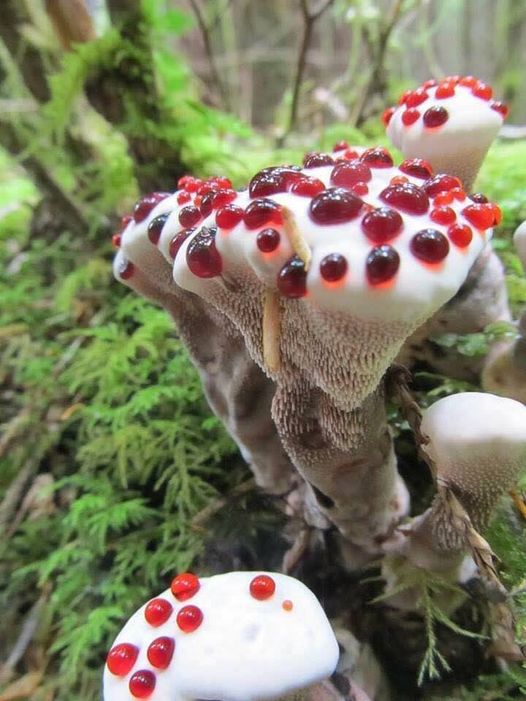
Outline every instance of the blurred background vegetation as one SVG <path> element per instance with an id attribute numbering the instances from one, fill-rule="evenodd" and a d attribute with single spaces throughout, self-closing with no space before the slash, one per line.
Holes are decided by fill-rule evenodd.
<path id="1" fill-rule="evenodd" d="M 516 310 L 526 303 L 526 285 L 508 235 L 526 213 L 526 7 L 523 0 L 77 0 L 2 0 L 0 7 L 0 421 L 0 701 L 93 701 L 99 697 L 104 653 L 125 618 L 152 593 L 164 588 L 171 574 L 197 563 L 203 572 L 238 566 L 275 567 L 284 546 L 279 534 L 280 510 L 253 491 L 232 443 L 204 403 L 197 378 L 166 315 L 112 281 L 110 235 L 141 192 L 175 188 L 178 177 L 188 170 L 202 176 L 225 173 L 239 185 L 262 165 L 299 160 L 303 150 L 330 148 L 340 138 L 357 143 L 386 142 L 378 115 L 403 90 L 428 77 L 470 72 L 494 84 L 495 92 L 511 104 L 510 127 L 488 156 L 477 186 L 502 205 L 506 217 L 495 243 L 507 266 L 510 296 Z M 524 632 L 525 529 L 510 501 L 492 527 L 491 541 L 502 561 L 502 577 L 517 593 L 519 635 Z M 519 671 L 464 681 L 449 678 L 447 694 L 425 686 L 413 697 L 481 700 L 523 698 Z M 420 401 L 460 389 L 459 383 L 435 375 L 420 392 Z M 453 339 L 468 356 L 486 351 L 484 333 L 474 338 Z M 399 441 L 410 443 L 405 426 L 398 421 Z M 230 494 L 227 506 L 217 497 Z"/>

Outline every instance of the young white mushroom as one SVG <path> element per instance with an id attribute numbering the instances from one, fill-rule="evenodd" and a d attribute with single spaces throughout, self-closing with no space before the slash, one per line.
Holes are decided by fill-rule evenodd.
<path id="1" fill-rule="evenodd" d="M 307 699 L 313 685 L 331 676 L 338 662 L 339 647 L 331 626 L 314 594 L 298 580 L 276 573 L 234 572 L 201 579 L 190 573 L 177 575 L 168 589 L 142 607 L 131 617 L 117 637 L 109 653 L 104 673 L 104 701 L 134 701 L 139 698 L 154 701 L 188 701 L 213 698 L 218 701 L 260 701 L 266 699 Z"/>

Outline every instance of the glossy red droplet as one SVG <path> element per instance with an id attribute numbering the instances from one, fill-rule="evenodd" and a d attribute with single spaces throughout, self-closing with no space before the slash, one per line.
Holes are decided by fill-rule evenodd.
<path id="1" fill-rule="evenodd" d="M 148 602 L 144 611 L 144 615 L 147 622 L 154 627 L 157 627 L 166 623 L 172 613 L 173 608 L 170 602 L 162 598 L 156 598 Z"/>
<path id="2" fill-rule="evenodd" d="M 398 253 L 391 245 L 386 244 L 376 247 L 371 250 L 366 260 L 366 275 L 370 284 L 377 285 L 391 281 L 397 273 L 400 265 L 400 258 Z"/>
<path id="3" fill-rule="evenodd" d="M 134 208 L 133 214 L 133 218 L 136 223 L 142 222 L 159 203 L 164 199 L 170 196 L 170 193 L 162 192 L 154 192 L 147 195 L 137 202 Z"/>
<path id="4" fill-rule="evenodd" d="M 201 219 L 201 214 L 199 210 L 196 206 L 190 205 L 185 207 L 180 211 L 179 216 L 179 222 L 183 228 L 191 228 L 195 226 Z"/>
<path id="5" fill-rule="evenodd" d="M 439 206 L 451 204 L 454 200 L 454 195 L 452 191 L 448 191 L 444 192 L 440 192 L 434 197 L 433 202 L 435 206 Z"/>
<path id="6" fill-rule="evenodd" d="M 402 114 L 401 120 L 405 126 L 410 126 L 418 120 L 420 116 L 420 112 L 416 109 L 411 108 L 404 111 Z"/>
<path id="7" fill-rule="evenodd" d="M 276 586 L 274 579 L 267 575 L 258 575 L 251 580 L 249 587 L 250 595 L 254 598 L 261 601 L 271 598 L 275 592 Z"/>
<path id="8" fill-rule="evenodd" d="M 251 180 L 249 184 L 249 194 L 252 198 L 268 196 L 274 194 L 286 192 L 290 181 L 294 177 L 295 171 L 282 167 L 269 167 L 258 172 Z"/>
<path id="9" fill-rule="evenodd" d="M 200 203 L 199 208 L 200 213 L 203 218 L 208 216 L 211 214 L 213 207 L 213 201 L 216 191 L 210 191 L 203 196 Z"/>
<path id="10" fill-rule="evenodd" d="M 437 85 L 438 81 L 435 79 L 427 79 L 422 85 L 423 88 L 428 89 Z"/>
<path id="11" fill-rule="evenodd" d="M 380 193 L 379 198 L 384 202 L 405 212 L 410 214 L 421 215 L 427 212 L 429 205 L 429 201 L 428 197 L 422 188 L 411 183 L 401 183 L 403 184 L 391 185 L 386 188 Z"/>
<path id="12" fill-rule="evenodd" d="M 187 174 L 187 175 L 182 176 L 177 182 L 177 189 L 184 189 L 187 183 L 194 180 L 193 176 Z"/>
<path id="13" fill-rule="evenodd" d="M 414 108 L 420 105 L 427 100 L 429 96 L 425 88 L 421 87 L 409 93 L 406 98 L 404 103 L 407 108 Z"/>
<path id="14" fill-rule="evenodd" d="M 384 147 L 376 147 L 365 150 L 360 157 L 360 159 L 371 167 L 376 168 L 388 168 L 393 166 L 393 160 L 391 155 Z"/>
<path id="15" fill-rule="evenodd" d="M 280 225 L 282 221 L 281 206 L 270 199 L 258 199 L 248 205 L 244 213 L 243 218 L 245 225 L 248 229 L 255 229 L 270 223 Z"/>
<path id="16" fill-rule="evenodd" d="M 456 219 L 456 215 L 455 211 L 451 208 L 447 206 L 441 206 L 431 210 L 430 215 L 431 220 L 435 223 L 443 225 L 448 225 L 453 223 Z"/>
<path id="17" fill-rule="evenodd" d="M 403 92 L 398 101 L 399 106 L 400 105 L 405 104 L 405 103 L 407 99 L 412 93 L 414 91 L 410 90 L 407 90 Z"/>
<path id="18" fill-rule="evenodd" d="M 414 159 L 407 159 L 402 162 L 399 167 L 399 170 L 407 175 L 422 179 L 427 179 L 433 175 L 433 171 L 431 166 L 426 160 L 416 158 Z"/>
<path id="19" fill-rule="evenodd" d="M 440 106 L 432 106 L 425 111 L 423 117 L 423 121 L 424 125 L 428 128 L 435 128 L 443 125 L 447 121 L 449 117 L 449 113 L 444 107 Z"/>
<path id="20" fill-rule="evenodd" d="M 369 182 L 372 178 L 372 174 L 370 169 L 365 163 L 358 161 L 343 161 L 335 165 L 331 173 L 330 179 L 332 184 L 338 186 L 350 188 L 358 182 Z"/>
<path id="21" fill-rule="evenodd" d="M 344 157 L 346 160 L 353 160 L 359 157 L 359 155 L 357 151 L 353 149 L 350 149 L 346 151 L 345 150 Z"/>
<path id="22" fill-rule="evenodd" d="M 461 248 L 465 248 L 471 243 L 473 235 L 470 227 L 466 225 L 458 224 L 452 224 L 447 231 L 448 236 L 452 243 Z"/>
<path id="23" fill-rule="evenodd" d="M 216 227 L 202 227 L 192 239 L 186 249 L 186 259 L 189 270 L 198 277 L 203 278 L 211 278 L 220 275 L 222 271 L 222 259 L 216 247 L 215 241 Z"/>
<path id="24" fill-rule="evenodd" d="M 435 99 L 444 99 L 452 97 L 455 95 L 455 84 L 451 82 L 445 82 L 438 85 L 435 92 Z"/>
<path id="25" fill-rule="evenodd" d="M 466 87 L 472 87 L 478 83 L 478 79 L 476 77 L 472 76 L 464 76 L 466 77 L 461 77 L 459 80 L 459 84 Z"/>
<path id="26" fill-rule="evenodd" d="M 133 263 L 126 258 L 122 257 L 119 262 L 117 269 L 117 272 L 120 278 L 125 280 L 130 279 L 133 275 L 135 271 L 135 267 Z"/>
<path id="27" fill-rule="evenodd" d="M 471 205 L 470 205 L 462 210 L 463 215 L 471 225 L 480 230 L 485 230 L 493 226 L 495 221 L 495 216 L 492 204 L 491 203 L 483 204 L 476 203 Z"/>
<path id="28" fill-rule="evenodd" d="M 349 221 L 358 216 L 363 205 L 363 201 L 351 192 L 342 188 L 329 188 L 318 195 L 310 202 L 310 216 L 316 223 L 324 225 L 341 223 Z"/>
<path id="29" fill-rule="evenodd" d="M 502 220 L 502 213 L 500 207 L 496 204 L 492 203 L 491 205 L 494 216 L 494 224 L 495 226 L 499 224 Z"/>
<path id="30" fill-rule="evenodd" d="M 139 648 L 134 645 L 127 643 L 120 643 L 112 648 L 109 652 L 106 661 L 109 671 L 116 676 L 126 676 L 131 670 L 135 664 L 139 653 Z"/>
<path id="31" fill-rule="evenodd" d="M 504 118 L 508 117 L 509 111 L 509 107 L 504 102 L 498 101 L 494 101 L 490 103 L 491 110 L 492 109 L 500 114 Z"/>
<path id="32" fill-rule="evenodd" d="M 480 193 L 472 193 L 468 195 L 469 199 L 473 201 L 474 202 L 481 204 L 488 203 L 488 199 L 484 194 Z"/>
<path id="33" fill-rule="evenodd" d="M 334 144 L 333 148 L 333 152 L 336 152 L 348 149 L 349 145 L 347 141 L 343 140 Z"/>
<path id="34" fill-rule="evenodd" d="M 291 298 L 299 298 L 306 295 L 306 273 L 303 261 L 297 255 L 286 262 L 278 274 L 277 283 L 278 290 L 285 296 Z"/>
<path id="35" fill-rule="evenodd" d="M 488 85 L 482 82 L 477 82 L 472 88 L 472 94 L 475 96 L 485 100 L 490 100 L 493 93 L 492 88 Z"/>
<path id="36" fill-rule="evenodd" d="M 230 203 L 237 198 L 237 194 L 234 190 L 230 189 L 221 189 L 213 192 L 212 205 L 214 209 L 224 206 Z"/>
<path id="37" fill-rule="evenodd" d="M 121 246 L 122 237 L 122 233 L 117 233 L 112 235 L 112 243 L 113 247 L 118 248 Z"/>
<path id="38" fill-rule="evenodd" d="M 306 154 L 303 159 L 303 164 L 304 168 L 311 168 L 325 166 L 334 164 L 334 158 L 328 154 L 325 154 L 317 152 L 311 152 Z"/>
<path id="39" fill-rule="evenodd" d="M 428 196 L 433 198 L 440 193 L 452 190 L 458 187 L 463 187 L 460 181 L 457 177 L 445 174 L 438 174 L 423 183 L 422 187 Z"/>
<path id="40" fill-rule="evenodd" d="M 176 257 L 185 240 L 186 240 L 191 233 L 194 233 L 194 229 L 187 229 L 180 232 L 173 237 L 169 245 L 169 254 L 174 261 Z"/>
<path id="41" fill-rule="evenodd" d="M 193 605 L 188 605 L 181 608 L 177 614 L 176 621 L 179 628 L 186 633 L 193 633 L 202 624 L 204 616 L 200 608 Z"/>
<path id="42" fill-rule="evenodd" d="M 401 184 L 410 182 L 408 178 L 404 176 L 394 176 L 389 181 L 391 185 Z"/>
<path id="43" fill-rule="evenodd" d="M 444 260 L 449 251 L 449 243 L 447 238 L 440 232 L 434 229 L 429 228 L 420 231 L 413 237 L 410 244 L 410 248 L 415 257 L 427 263 L 438 263 Z"/>
<path id="44" fill-rule="evenodd" d="M 216 212 L 215 221 L 220 228 L 229 229 L 233 228 L 243 220 L 244 212 L 242 208 L 233 204 L 229 204 L 222 207 Z"/>
<path id="45" fill-rule="evenodd" d="M 148 660 L 152 666 L 158 669 L 165 669 L 169 666 L 173 656 L 175 648 L 175 642 L 173 638 L 165 636 L 156 639 L 148 646 L 147 655 Z"/>
<path id="46" fill-rule="evenodd" d="M 265 253 L 270 253 L 276 250 L 280 243 L 280 235 L 278 231 L 272 228 L 267 228 L 262 230 L 257 234 L 256 243 L 259 250 Z"/>
<path id="47" fill-rule="evenodd" d="M 233 186 L 231 181 L 229 178 L 222 176 L 214 176 L 210 178 L 205 182 L 211 185 L 215 188 L 230 190 L 232 190 Z"/>
<path id="48" fill-rule="evenodd" d="M 282 607 L 284 611 L 288 612 L 292 611 L 294 606 L 292 601 L 290 600 L 284 600 L 282 603 Z"/>
<path id="49" fill-rule="evenodd" d="M 345 257 L 338 253 L 332 253 L 323 258 L 320 263 L 320 273 L 322 278 L 328 282 L 338 282 L 346 275 L 348 268 L 348 263 Z"/>
<path id="50" fill-rule="evenodd" d="M 356 195 L 360 197 L 364 197 L 363 196 L 368 194 L 369 190 L 368 186 L 365 183 L 359 182 L 357 183 L 351 187 L 352 192 Z"/>
<path id="51" fill-rule="evenodd" d="M 195 595 L 200 589 L 200 582 L 198 577 L 192 573 L 186 572 L 176 576 L 171 583 L 171 591 L 174 597 L 179 601 L 184 601 L 189 599 Z"/>
<path id="52" fill-rule="evenodd" d="M 148 237 L 152 244 L 157 245 L 159 241 L 163 227 L 169 217 L 169 213 L 164 213 L 154 218 L 149 224 L 147 229 L 147 233 Z"/>
<path id="53" fill-rule="evenodd" d="M 394 107 L 389 107 L 384 110 L 382 114 L 382 121 L 385 127 L 388 125 L 393 115 L 396 110 Z"/>
<path id="54" fill-rule="evenodd" d="M 182 191 L 177 194 L 177 202 L 180 206 L 181 205 L 185 204 L 191 201 L 191 194 L 185 191 Z"/>
<path id="55" fill-rule="evenodd" d="M 189 178 L 185 184 L 184 189 L 188 192 L 193 193 L 198 191 L 202 185 L 203 181 L 199 179 L 195 178 Z"/>
<path id="56" fill-rule="evenodd" d="M 365 215 L 362 221 L 362 228 L 367 237 L 372 241 L 376 243 L 383 243 L 389 241 L 395 237 L 401 232 L 403 225 L 403 220 L 398 211 L 385 207 L 372 210 Z"/>
<path id="57" fill-rule="evenodd" d="M 156 678 L 154 673 L 149 670 L 140 670 L 133 674 L 129 682 L 129 690 L 133 697 L 140 698 L 147 698 L 151 696 L 156 686 Z"/>
<path id="58" fill-rule="evenodd" d="M 290 190 L 293 194 L 306 197 L 314 197 L 325 189 L 324 183 L 320 179 L 305 176 L 293 183 Z"/>

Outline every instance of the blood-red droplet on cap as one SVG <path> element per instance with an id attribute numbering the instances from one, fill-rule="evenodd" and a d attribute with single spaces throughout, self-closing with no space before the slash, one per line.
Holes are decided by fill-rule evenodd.
<path id="1" fill-rule="evenodd" d="M 375 147 L 366 150 L 360 157 L 360 159 L 371 167 L 376 168 L 388 168 L 393 166 L 393 160 L 391 155 L 384 147 Z"/>
<path id="2" fill-rule="evenodd" d="M 254 598 L 261 601 L 271 598 L 275 592 L 276 586 L 274 579 L 267 575 L 258 575 L 251 580 L 249 587 L 250 595 Z"/>
<path id="3" fill-rule="evenodd" d="M 442 125 L 447 121 L 449 117 L 449 113 L 444 107 L 436 105 L 429 108 L 424 112 L 423 118 L 423 122 L 426 127 L 430 128 L 434 128 L 438 127 Z"/>
<path id="4" fill-rule="evenodd" d="M 389 208 L 383 207 L 371 211 L 366 214 L 362 220 L 362 228 L 367 237 L 372 241 L 376 243 L 385 243 L 398 235 L 403 227 L 403 220 L 399 212 Z"/>
<path id="5" fill-rule="evenodd" d="M 509 112 L 509 108 L 504 102 L 498 101 L 494 101 L 490 103 L 491 110 L 492 109 L 500 114 L 504 118 L 506 118 Z"/>
<path id="6" fill-rule="evenodd" d="M 198 191 L 202 185 L 203 181 L 199 179 L 195 178 L 190 178 L 186 183 L 184 189 L 188 192 L 189 192 L 193 193 Z"/>
<path id="7" fill-rule="evenodd" d="M 323 258 L 320 263 L 320 273 L 322 278 L 328 282 L 336 282 L 342 279 L 346 275 L 348 268 L 348 264 L 346 258 L 342 255 L 338 253 L 332 253 Z"/>
<path id="8" fill-rule="evenodd" d="M 371 180 L 372 176 L 371 170 L 365 163 L 358 161 L 344 161 L 337 164 L 332 170 L 330 178 L 333 185 L 350 188 L 358 182 L 367 182 Z"/>
<path id="9" fill-rule="evenodd" d="M 472 87 L 478 83 L 479 82 L 477 78 L 473 76 L 464 76 L 459 79 L 459 84 L 466 87 Z"/>
<path id="10" fill-rule="evenodd" d="M 133 275 L 135 271 L 135 267 L 133 263 L 126 258 L 122 257 L 119 263 L 117 268 L 117 272 L 121 279 L 125 280 L 130 279 Z"/>
<path id="11" fill-rule="evenodd" d="M 455 87 L 454 83 L 450 82 L 445 82 L 438 85 L 435 92 L 435 99 L 444 99 L 452 97 L 455 95 Z"/>
<path id="12" fill-rule="evenodd" d="M 428 197 L 422 188 L 411 183 L 401 183 L 403 184 L 391 185 L 386 188 L 380 193 L 379 197 L 382 201 L 407 213 L 418 215 L 426 213 L 429 207 L 429 201 Z"/>
<path id="13" fill-rule="evenodd" d="M 425 181 L 422 186 L 426 193 L 430 197 L 434 197 L 440 193 L 452 190 L 458 187 L 462 187 L 461 181 L 455 176 L 444 174 L 439 174 Z"/>
<path id="14" fill-rule="evenodd" d="M 446 237 L 440 232 L 434 229 L 429 228 L 420 231 L 413 237 L 410 244 L 410 248 L 415 257 L 427 263 L 439 263 L 446 257 L 449 251 L 449 243 Z"/>
<path id="15" fill-rule="evenodd" d="M 164 213 L 154 218 L 149 224 L 147 229 L 147 233 L 148 237 L 152 244 L 157 245 L 159 241 L 163 227 L 169 217 L 169 213 Z"/>
<path id="16" fill-rule="evenodd" d="M 286 297 L 295 298 L 299 298 L 305 296 L 306 292 L 306 273 L 303 261 L 297 256 L 294 257 L 287 261 L 278 274 L 277 283 L 278 290 Z"/>
<path id="17" fill-rule="evenodd" d="M 126 676 L 132 669 L 137 659 L 140 650 L 134 645 L 127 643 L 120 643 L 112 648 L 109 652 L 106 661 L 109 671 L 116 676 Z"/>
<path id="18" fill-rule="evenodd" d="M 368 194 L 369 190 L 368 186 L 364 183 L 363 182 L 359 182 L 357 183 L 351 187 L 352 192 L 356 195 L 360 197 L 362 197 L 367 194 Z"/>
<path id="19" fill-rule="evenodd" d="M 157 627 L 164 624 L 169 618 L 173 610 L 173 607 L 168 600 L 161 598 L 155 598 L 149 602 L 146 606 L 144 613 L 146 621 L 152 626 Z"/>
<path id="20" fill-rule="evenodd" d="M 180 206 L 191 201 L 191 197 L 190 193 L 183 191 L 177 194 L 177 202 Z"/>
<path id="21" fill-rule="evenodd" d="M 216 213 L 215 222 L 220 228 L 229 229 L 233 228 L 242 221 L 244 213 L 242 208 L 233 204 L 227 204 L 219 209 Z"/>
<path id="22" fill-rule="evenodd" d="M 430 217 L 433 222 L 439 224 L 444 225 L 448 225 L 453 223 L 456 219 L 456 215 L 455 211 L 451 208 L 447 206 L 441 206 L 434 209 L 430 212 Z"/>
<path id="23" fill-rule="evenodd" d="M 177 614 L 176 621 L 179 628 L 186 633 L 192 633 L 201 625 L 204 617 L 201 609 L 193 605 L 188 605 L 181 608 Z"/>
<path id="24" fill-rule="evenodd" d="M 166 636 L 155 639 L 149 646 L 147 652 L 147 656 L 148 660 L 153 667 L 160 669 L 166 669 L 169 665 L 172 659 L 175 648 L 175 642 L 173 638 Z"/>
<path id="25" fill-rule="evenodd" d="M 336 152 L 348 149 L 349 145 L 347 141 L 343 140 L 334 144 L 333 148 L 333 152 Z"/>
<path id="26" fill-rule="evenodd" d="M 278 225 L 282 223 L 281 206 L 275 202 L 269 199 L 258 199 L 248 205 L 243 215 L 244 223 L 248 229 L 255 229 L 271 222 Z"/>
<path id="27" fill-rule="evenodd" d="M 416 109 L 412 108 L 410 109 L 406 109 L 402 114 L 401 120 L 405 126 L 409 126 L 415 123 L 420 117 L 420 112 Z"/>
<path id="28" fill-rule="evenodd" d="M 308 197 L 314 197 L 325 189 L 324 183 L 320 179 L 305 176 L 293 183 L 290 192 L 296 195 Z"/>
<path id="29" fill-rule="evenodd" d="M 183 176 L 177 181 L 177 189 L 183 189 L 189 181 L 193 181 L 194 180 L 193 176 L 187 174 Z"/>
<path id="30" fill-rule="evenodd" d="M 405 106 L 408 108 L 414 108 L 418 106 L 427 100 L 429 96 L 425 88 L 421 87 L 413 91 L 408 94 L 405 100 Z"/>
<path id="31" fill-rule="evenodd" d="M 121 233 L 117 233 L 112 235 L 112 244 L 115 248 L 119 248 L 121 245 L 122 235 Z"/>
<path id="32" fill-rule="evenodd" d="M 274 194 L 286 192 L 287 188 L 287 179 L 282 169 L 277 168 L 266 168 L 256 174 L 251 180 L 249 184 L 249 193 L 250 197 L 263 197 Z"/>
<path id="33" fill-rule="evenodd" d="M 190 234 L 194 233 L 195 229 L 190 229 L 186 230 L 183 230 L 174 236 L 171 241 L 169 245 L 169 254 L 174 261 L 181 247 Z"/>
<path id="34" fill-rule="evenodd" d="M 482 99 L 487 100 L 491 99 L 493 93 L 492 88 L 488 85 L 482 82 L 478 82 L 472 87 L 472 91 L 473 95 Z"/>
<path id="35" fill-rule="evenodd" d="M 373 285 L 381 284 L 389 281 L 397 274 L 400 264 L 400 258 L 398 253 L 391 245 L 385 244 L 376 247 L 371 250 L 366 260 L 366 273 L 369 283 Z"/>
<path id="36" fill-rule="evenodd" d="M 156 686 L 156 678 L 154 673 L 149 670 L 140 670 L 133 674 L 129 682 L 129 690 L 132 695 L 137 698 L 147 698 L 151 696 Z"/>
<path id="37" fill-rule="evenodd" d="M 414 159 L 408 159 L 403 161 L 399 166 L 399 170 L 407 175 L 422 179 L 427 179 L 433 175 L 433 171 L 431 166 L 426 160 L 416 158 Z"/>
<path id="38" fill-rule="evenodd" d="M 382 119 L 383 125 L 387 127 L 395 111 L 395 107 L 389 107 L 384 110 L 382 114 Z"/>
<path id="39" fill-rule="evenodd" d="M 334 164 L 334 158 L 328 154 L 325 154 L 317 152 L 311 152 L 306 154 L 305 155 L 303 161 L 304 168 L 311 168 L 325 166 Z"/>
<path id="40" fill-rule="evenodd" d="M 342 188 L 329 188 L 318 195 L 310 202 L 310 216 L 316 223 L 324 225 L 347 222 L 357 217 L 363 205 L 363 201 L 358 197 L 349 191 Z"/>
<path id="41" fill-rule="evenodd" d="M 214 209 L 224 206 L 230 203 L 237 198 L 237 194 L 234 190 L 230 189 L 221 189 L 213 192 L 212 203 Z"/>
<path id="42" fill-rule="evenodd" d="M 190 228 L 195 226 L 201 219 L 201 214 L 198 208 L 192 205 L 190 205 L 185 207 L 180 211 L 179 216 L 179 223 L 185 228 Z"/>
<path id="43" fill-rule="evenodd" d="M 192 573 L 187 572 L 178 575 L 171 581 L 171 591 L 174 597 L 179 601 L 184 601 L 189 599 L 195 595 L 200 589 L 200 583 L 198 577 Z"/>
<path id="44" fill-rule="evenodd" d="M 190 242 L 186 250 L 186 259 L 189 270 L 198 277 L 203 278 L 211 278 L 220 275 L 222 271 L 222 259 L 216 247 L 215 241 L 216 227 L 202 227 Z"/>
<path id="45" fill-rule="evenodd" d="M 471 243 L 472 239 L 472 231 L 470 227 L 466 225 L 456 224 L 452 224 L 447 231 L 448 236 L 452 243 L 461 248 L 465 248 Z"/>
<path id="46" fill-rule="evenodd" d="M 278 231 L 272 228 L 267 228 L 262 230 L 257 234 L 256 243 L 259 250 L 266 253 L 270 253 L 277 249 L 280 243 L 280 235 Z"/>
<path id="47" fill-rule="evenodd" d="M 133 218 L 136 223 L 139 223 L 145 219 L 159 202 L 170 196 L 170 193 L 162 192 L 154 192 L 147 195 L 137 202 L 134 208 L 133 214 Z"/>
<path id="48" fill-rule="evenodd" d="M 484 230 L 493 226 L 495 222 L 495 216 L 492 203 L 483 204 L 475 203 L 463 209 L 462 212 L 463 216 L 468 220 L 471 225 L 480 230 Z"/>
<path id="49" fill-rule="evenodd" d="M 468 195 L 469 199 L 473 201 L 474 202 L 481 204 L 488 203 L 488 199 L 484 194 L 480 193 L 472 193 Z"/>

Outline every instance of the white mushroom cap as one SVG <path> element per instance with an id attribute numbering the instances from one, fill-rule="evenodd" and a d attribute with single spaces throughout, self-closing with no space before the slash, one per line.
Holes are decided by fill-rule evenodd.
<path id="1" fill-rule="evenodd" d="M 514 234 L 513 241 L 524 270 L 526 271 L 526 220 L 517 228 Z"/>
<path id="2" fill-rule="evenodd" d="M 468 512 L 477 527 L 485 525 L 497 500 L 503 492 L 514 484 L 520 472 L 526 465 L 526 406 L 514 400 L 485 393 L 471 392 L 457 394 L 441 399 L 424 412 L 421 427 L 422 431 L 431 441 L 422 447 L 435 463 L 439 478 L 452 488 Z"/>
<path id="3" fill-rule="evenodd" d="M 171 587 L 136 612 L 118 635 L 110 652 L 104 674 L 104 701 L 133 701 L 137 698 L 147 698 L 151 701 L 188 701 L 194 699 L 214 699 L 222 701 L 246 701 L 278 698 L 328 677 L 335 671 L 340 650 L 330 624 L 314 594 L 298 580 L 281 574 L 248 572 L 233 572 L 205 579 L 188 574 L 176 576 Z"/>

